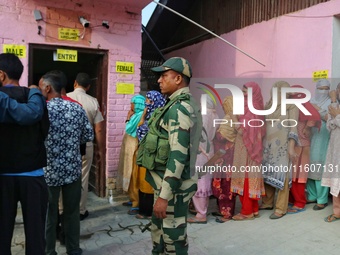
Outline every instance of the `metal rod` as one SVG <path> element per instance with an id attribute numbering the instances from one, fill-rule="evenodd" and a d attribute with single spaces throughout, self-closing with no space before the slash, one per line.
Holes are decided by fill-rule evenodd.
<path id="1" fill-rule="evenodd" d="M 208 29 L 199 24 L 183 15 L 172 9 L 154 0 L 151 0 L 155 3 L 160 6 L 170 11 L 183 18 L 197 26 L 211 34 L 221 40 L 234 48 L 242 53 L 255 61 L 263 66 L 265 66 L 265 65 L 253 57 L 236 46 L 226 40 Z"/>
<path id="2" fill-rule="evenodd" d="M 210 33 L 207 33 L 200 35 L 185 41 L 169 47 L 167 48 L 166 48 L 159 50 L 163 53 L 164 53 L 180 48 L 180 47 L 188 45 L 190 43 L 192 43 L 199 39 L 208 35 L 210 35 Z"/>
<path id="3" fill-rule="evenodd" d="M 143 24 L 142 26 L 142 30 L 146 35 L 150 41 L 153 46 L 156 50 L 163 60 L 164 61 L 165 61 L 165 57 L 164 56 L 154 41 L 148 32 L 145 26 Z"/>

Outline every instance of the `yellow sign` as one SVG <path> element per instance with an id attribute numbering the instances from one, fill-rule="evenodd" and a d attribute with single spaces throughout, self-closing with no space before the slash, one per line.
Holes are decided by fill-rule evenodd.
<path id="1" fill-rule="evenodd" d="M 71 50 L 57 49 L 56 58 L 55 60 L 57 61 L 70 62 L 77 62 L 77 50 Z"/>
<path id="2" fill-rule="evenodd" d="M 61 40 L 78 41 L 79 39 L 79 33 L 80 35 L 79 29 L 63 28 L 58 28 L 58 39 Z"/>
<path id="3" fill-rule="evenodd" d="M 313 72 L 313 81 L 316 81 L 320 79 L 328 79 L 328 70 L 319 70 L 321 71 L 317 71 Z"/>
<path id="4" fill-rule="evenodd" d="M 116 61 L 116 72 L 118 73 L 133 74 L 134 72 L 134 63 L 132 62 L 124 62 Z"/>
<path id="5" fill-rule="evenodd" d="M 119 94 L 134 94 L 134 84 L 126 83 L 116 83 L 116 93 Z"/>
<path id="6" fill-rule="evenodd" d="M 10 53 L 14 54 L 20 58 L 25 58 L 26 56 L 26 47 L 25 45 L 3 44 L 3 53 Z"/>

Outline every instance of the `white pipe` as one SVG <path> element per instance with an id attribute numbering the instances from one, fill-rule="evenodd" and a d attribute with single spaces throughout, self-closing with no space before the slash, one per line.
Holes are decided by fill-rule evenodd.
<path id="1" fill-rule="evenodd" d="M 192 20 L 188 18 L 174 10 L 154 0 L 153 1 L 153 2 L 172 12 L 181 17 L 192 23 L 197 26 L 211 34 L 221 40 L 234 48 L 247 56 L 263 66 L 265 66 L 264 64 L 257 60 L 253 57 L 236 46 L 226 40 L 208 29 L 199 24 Z"/>

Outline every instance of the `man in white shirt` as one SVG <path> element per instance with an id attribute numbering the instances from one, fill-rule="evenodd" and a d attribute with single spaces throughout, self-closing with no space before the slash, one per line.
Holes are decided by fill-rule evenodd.
<path id="1" fill-rule="evenodd" d="M 86 113 L 89 120 L 92 125 L 95 132 L 95 138 L 98 149 L 98 156 L 97 160 L 103 160 L 104 146 L 104 119 L 100 111 L 99 105 L 97 99 L 85 93 L 89 90 L 91 83 L 91 79 L 87 73 L 78 73 L 78 74 L 74 83 L 74 91 L 67 94 L 67 96 L 79 102 L 83 107 Z M 80 220 L 85 219 L 89 214 L 86 208 L 87 199 L 88 193 L 88 189 L 89 175 L 93 159 L 93 143 L 88 141 L 86 148 L 86 154 L 82 158 L 82 193 L 80 203 Z"/>

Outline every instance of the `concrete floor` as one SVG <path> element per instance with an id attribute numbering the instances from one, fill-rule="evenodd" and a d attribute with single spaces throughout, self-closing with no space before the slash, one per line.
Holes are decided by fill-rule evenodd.
<path id="1" fill-rule="evenodd" d="M 277 220 L 270 220 L 269 216 L 273 211 L 260 211 L 261 217 L 254 220 L 239 222 L 231 221 L 221 224 L 215 222 L 215 217 L 208 215 L 208 224 L 189 224 L 188 228 L 189 242 L 189 254 L 200 255 L 228 254 L 235 255 L 252 255 L 299 254 L 318 255 L 323 254 L 338 255 L 340 250 L 340 221 L 329 223 L 324 222 L 324 217 L 332 213 L 332 204 L 320 211 L 312 210 L 313 204 L 309 204 L 306 211 L 297 214 L 287 215 Z M 108 203 L 108 199 L 99 198 L 90 192 L 88 206 L 90 216 L 81 222 L 81 246 L 84 255 L 130 255 L 136 255 L 151 254 L 152 245 L 149 231 L 142 233 L 141 229 L 149 221 L 137 219 L 133 216 L 127 214 L 128 207 L 122 206 L 122 202 L 127 200 L 127 196 L 119 194 L 114 195 L 112 205 Z M 17 222 L 13 238 L 12 255 L 24 255 L 25 240 L 22 221 L 21 210 L 18 209 Z M 215 199 L 210 199 L 209 212 L 217 210 Z M 66 254 L 65 248 L 57 242 L 57 248 L 58 254 Z M 238 213 L 240 208 L 239 201 L 235 212 Z"/>

